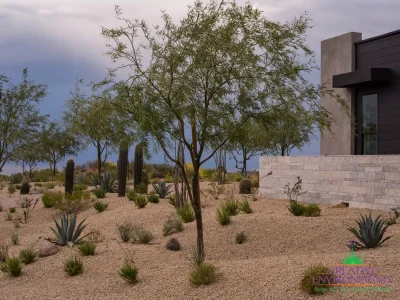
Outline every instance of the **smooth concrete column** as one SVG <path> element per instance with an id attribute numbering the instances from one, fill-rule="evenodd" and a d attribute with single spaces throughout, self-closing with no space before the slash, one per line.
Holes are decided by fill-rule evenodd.
<path id="1" fill-rule="evenodd" d="M 332 76 L 340 74 L 355 71 L 355 58 L 354 43 L 362 39 L 362 33 L 351 32 L 346 34 L 325 40 L 321 42 L 321 84 L 325 84 L 326 88 L 332 89 Z M 326 95 L 321 98 L 321 105 L 327 109 L 333 116 L 335 123 L 332 127 L 333 135 L 325 129 L 320 140 L 320 155 L 351 155 L 355 153 L 354 148 L 354 138 L 351 119 L 346 113 L 338 102 L 332 97 Z M 351 114 L 354 115 L 354 92 L 352 89 L 338 88 L 334 91 L 346 100 L 351 110 Z"/>

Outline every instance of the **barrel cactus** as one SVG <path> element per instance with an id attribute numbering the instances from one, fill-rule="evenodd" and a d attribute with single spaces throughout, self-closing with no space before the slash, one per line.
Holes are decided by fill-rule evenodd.
<path id="1" fill-rule="evenodd" d="M 67 162 L 65 172 L 65 193 L 68 194 L 72 194 L 73 190 L 74 180 L 74 166 L 75 168 L 74 161 L 71 159 L 70 158 Z"/>
<path id="2" fill-rule="evenodd" d="M 24 180 L 21 185 L 20 192 L 21 195 L 25 195 L 29 194 L 30 190 L 30 186 L 28 181 L 26 180 Z"/>
<path id="3" fill-rule="evenodd" d="M 239 194 L 251 194 L 251 180 L 248 178 L 244 178 L 240 181 L 239 188 Z"/>
<path id="4" fill-rule="evenodd" d="M 124 197 L 126 193 L 126 184 L 128 169 L 128 149 L 125 149 L 121 148 L 119 152 L 119 159 L 117 164 L 118 168 L 118 197 Z"/>

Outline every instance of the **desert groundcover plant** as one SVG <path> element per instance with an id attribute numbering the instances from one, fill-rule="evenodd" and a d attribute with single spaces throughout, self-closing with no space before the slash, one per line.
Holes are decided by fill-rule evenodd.
<path id="1" fill-rule="evenodd" d="M 384 221 L 380 214 L 374 221 L 372 218 L 371 212 L 368 216 L 362 216 L 357 220 L 358 228 L 348 228 L 348 230 L 354 234 L 358 240 L 355 244 L 355 249 L 366 248 L 375 248 L 381 245 L 386 241 L 391 238 L 391 236 L 383 238 L 386 231 L 389 225 L 385 225 Z"/>
<path id="2" fill-rule="evenodd" d="M 157 185 L 155 184 L 152 185 L 154 189 L 154 190 L 159 196 L 162 199 L 166 198 L 171 192 L 170 189 L 172 188 L 172 184 L 167 185 L 164 180 L 163 182 L 159 182 Z"/>
<path id="3" fill-rule="evenodd" d="M 184 230 L 183 224 L 181 220 L 174 217 L 169 217 L 164 224 L 163 229 L 163 236 L 167 236 L 173 233 L 180 232 Z"/>
<path id="4" fill-rule="evenodd" d="M 0 271 L 13 277 L 17 277 L 21 275 L 22 271 L 22 264 L 21 260 L 17 257 L 8 257 L 8 255 L 5 261 L 6 262 L 0 262 Z"/>
<path id="5" fill-rule="evenodd" d="M 74 276 L 78 275 L 82 273 L 84 268 L 83 263 L 83 262 L 79 257 L 75 256 L 68 259 L 68 260 L 64 262 L 64 272 L 70 276 Z"/>
<path id="6" fill-rule="evenodd" d="M 30 264 L 34 262 L 37 258 L 38 256 L 36 252 L 31 248 L 25 248 L 27 249 L 22 249 L 20 252 L 19 257 L 22 262 L 22 263 L 26 264 Z"/>
<path id="7" fill-rule="evenodd" d="M 82 220 L 77 227 L 76 216 L 75 212 L 72 214 L 70 220 L 66 213 L 60 218 L 60 223 L 53 219 L 56 225 L 56 229 L 50 228 L 56 236 L 56 239 L 50 239 L 50 241 L 60 245 L 61 246 L 69 245 L 72 246 L 78 243 L 92 233 L 89 233 L 80 238 L 80 236 L 87 225 L 87 224 L 83 225 L 86 219 Z"/>

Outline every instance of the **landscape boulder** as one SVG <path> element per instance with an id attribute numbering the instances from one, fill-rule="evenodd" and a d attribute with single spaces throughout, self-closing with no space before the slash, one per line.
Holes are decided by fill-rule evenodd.
<path id="1" fill-rule="evenodd" d="M 39 257 L 45 257 L 54 255 L 59 252 L 59 247 L 55 244 L 50 242 L 43 238 L 39 238 L 39 240 L 32 245 L 33 250 L 37 253 Z"/>

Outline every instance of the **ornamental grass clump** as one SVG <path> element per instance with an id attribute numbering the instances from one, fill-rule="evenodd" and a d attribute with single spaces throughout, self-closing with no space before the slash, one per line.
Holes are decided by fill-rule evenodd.
<path id="1" fill-rule="evenodd" d="M 137 276 L 139 271 L 137 267 L 135 267 L 133 263 L 132 263 L 127 260 L 126 259 L 123 265 L 120 269 L 118 273 L 120 277 L 130 284 L 134 284 L 138 282 Z"/>
<path id="2" fill-rule="evenodd" d="M 22 249 L 20 252 L 19 257 L 22 263 L 26 264 L 30 264 L 37 260 L 38 255 L 37 254 L 32 248 L 28 248 L 26 249 Z"/>
<path id="3" fill-rule="evenodd" d="M 77 248 L 83 256 L 94 256 L 95 254 L 96 244 L 90 241 L 83 241 L 79 243 Z"/>
<path id="4" fill-rule="evenodd" d="M 253 211 L 250 205 L 250 204 L 246 198 L 245 200 L 242 200 L 244 201 L 238 203 L 239 207 L 239 211 L 240 210 L 247 214 L 253 213 Z"/>
<path id="5" fill-rule="evenodd" d="M 167 236 L 174 233 L 180 232 L 184 230 L 183 223 L 181 220 L 174 217 L 169 217 L 164 224 L 163 229 L 163 236 Z"/>
<path id="6" fill-rule="evenodd" d="M 177 214 L 180 216 L 181 220 L 185 223 L 189 223 L 194 221 L 195 219 L 195 214 L 190 204 L 186 204 L 186 205 L 180 207 L 176 207 Z"/>
<path id="7" fill-rule="evenodd" d="M 82 273 L 84 268 L 83 263 L 83 262 L 79 257 L 75 256 L 70 258 L 64 263 L 64 272 L 70 276 L 74 276 L 78 275 Z"/>
<path id="8" fill-rule="evenodd" d="M 319 265 L 311 266 L 304 272 L 302 280 L 300 282 L 300 289 L 307 293 L 312 295 L 315 294 L 323 294 L 325 289 L 329 287 L 329 285 L 323 283 L 328 282 L 333 282 L 333 274 L 329 274 L 328 267 L 320 264 Z"/>
<path id="9" fill-rule="evenodd" d="M 224 226 L 229 224 L 231 220 L 230 219 L 231 215 L 230 214 L 225 208 L 223 205 L 222 207 L 218 208 L 217 211 L 217 220 L 220 224 L 220 225 Z"/>
<path id="10" fill-rule="evenodd" d="M 0 262 L 0 270 L 1 272 L 9 275 L 9 276 L 16 277 L 20 276 L 22 272 L 22 264 L 21 260 L 17 257 L 7 257 L 5 261 L 6 262 Z"/>
<path id="11" fill-rule="evenodd" d="M 107 209 L 108 205 L 108 204 L 101 201 L 96 201 L 93 206 L 94 206 L 94 207 L 99 213 L 105 211 Z"/>

